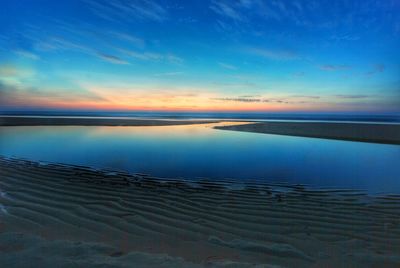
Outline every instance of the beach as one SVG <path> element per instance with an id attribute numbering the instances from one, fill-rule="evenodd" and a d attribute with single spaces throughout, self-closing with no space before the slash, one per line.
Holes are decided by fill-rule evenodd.
<path id="1" fill-rule="evenodd" d="M 400 267 L 400 194 L 370 194 L 361 190 L 337 188 L 322 188 L 266 180 L 240 180 L 195 178 L 163 178 L 116 169 L 88 167 L 84 165 L 34 161 L 21 158 L 0 156 L 0 264 L 5 267 L 126 267 L 215 267 Z M 274 123 L 207 120 L 167 120 L 86 118 L 2 117 L 0 121 L 4 129 L 26 126 L 22 132 L 26 133 L 30 127 L 53 126 L 60 129 L 59 135 L 83 126 L 100 128 L 99 133 L 111 134 L 113 129 L 144 142 L 143 136 L 153 135 L 151 141 L 157 137 L 146 129 L 154 129 L 172 137 L 183 130 L 194 143 L 196 133 L 208 133 L 205 142 L 221 130 L 229 130 L 386 143 L 398 143 L 398 125 L 338 123 Z M 129 143 L 125 136 L 118 134 L 115 140 L 124 140 L 126 147 Z M 191 124 L 201 124 L 201 128 L 192 128 Z M 105 142 L 102 137 L 96 147 Z M 86 134 L 92 139 L 98 135 L 91 134 Z M 133 130 L 140 127 L 139 135 Z M 76 143 L 82 135 L 73 139 Z M 110 127 L 102 130 L 103 125 Z"/>
<path id="2" fill-rule="evenodd" d="M 256 123 L 230 126 L 217 126 L 216 129 L 227 130 L 241 131 L 259 133 L 285 135 L 309 137 L 344 140 L 379 143 L 392 144 L 400 144 L 400 124 L 353 123 L 311 122 L 258 122 Z"/>
<path id="3" fill-rule="evenodd" d="M 301 185 L 293 185 L 274 183 L 245 183 L 234 186 L 227 181 L 190 181 L 157 179 L 141 174 L 130 174 L 118 171 L 100 170 L 79 166 L 35 162 L 1 157 L 0 162 L 0 210 L 0 262 L 7 267 L 99 267 L 131 267 L 134 262 L 136 267 L 353 267 L 398 267 L 400 263 L 400 196 L 395 195 L 371 197 L 360 191 L 331 189 L 310 189 Z"/>

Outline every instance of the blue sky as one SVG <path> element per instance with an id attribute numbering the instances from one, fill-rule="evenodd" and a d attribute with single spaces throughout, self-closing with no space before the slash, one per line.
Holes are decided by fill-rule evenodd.
<path id="1" fill-rule="evenodd" d="M 43 0 L 1 1 L 0 22 L 0 106 L 1 110 L 58 109 L 215 111 L 334 111 L 379 113 L 400 111 L 400 0 L 377 1 L 365 0 L 309 1 L 247 0 L 227 1 L 219 0 L 179 1 L 141 0 L 133 1 L 111 0 L 106 1 L 84 0 L 57 1 Z"/>

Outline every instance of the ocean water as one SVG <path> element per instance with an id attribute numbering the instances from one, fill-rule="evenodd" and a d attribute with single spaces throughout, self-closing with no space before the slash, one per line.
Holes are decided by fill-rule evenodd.
<path id="1" fill-rule="evenodd" d="M 196 179 L 200 178 L 217 179 L 230 179 L 238 181 L 249 180 L 259 180 L 269 182 L 286 182 L 320 188 L 360 189 L 372 193 L 393 193 L 400 194 L 400 146 L 369 143 L 250 133 L 213 129 L 212 125 L 198 125 L 139 127 L 31 126 L 27 127 L 0 127 L 0 155 L 19 157 L 34 160 L 91 166 L 97 168 L 108 168 L 148 174 L 159 177 Z"/>
<path id="2" fill-rule="evenodd" d="M 2 111 L 0 106 L 0 115 L 7 116 L 56 116 L 69 117 L 73 116 L 86 117 L 111 117 L 140 118 L 163 119 L 215 119 L 246 120 L 269 121 L 267 120 L 291 121 L 295 120 L 300 121 L 318 121 L 363 122 L 381 122 L 400 123 L 400 113 L 386 113 L 380 114 L 358 113 L 339 113 L 319 112 L 321 113 L 304 112 L 290 113 L 292 112 L 280 113 L 267 112 L 269 113 L 255 112 L 236 113 L 234 112 L 165 112 L 167 111 L 159 112 L 149 111 L 145 112 L 135 111 L 63 111 L 44 111 L 40 110 L 36 111 Z"/>

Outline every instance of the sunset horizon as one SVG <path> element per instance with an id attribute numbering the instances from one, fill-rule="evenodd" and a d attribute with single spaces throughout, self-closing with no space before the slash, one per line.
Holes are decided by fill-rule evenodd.
<path id="1" fill-rule="evenodd" d="M 400 111 L 400 55 L 398 51 L 400 31 L 395 15 L 400 9 L 398 2 L 355 1 L 346 5 L 322 4 L 317 2 L 311 5 L 298 2 L 282 5 L 274 2 L 269 5 L 261 1 L 203 1 L 186 5 L 177 1 L 168 5 L 152 2 L 142 1 L 140 9 L 133 5 L 124 5 L 118 0 L 108 2 L 87 0 L 54 2 L 41 0 L 40 5 L 29 2 L 14 3 L 6 1 L 7 12 L 1 16 L 0 41 L 0 109 L 5 110 L 30 109 L 122 110 L 189 111 L 257 111 L 261 112 L 286 111 L 345 111 L 383 113 Z"/>

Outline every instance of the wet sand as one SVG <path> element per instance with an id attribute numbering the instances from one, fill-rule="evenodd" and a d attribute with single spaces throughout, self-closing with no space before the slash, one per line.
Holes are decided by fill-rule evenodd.
<path id="1" fill-rule="evenodd" d="M 216 123 L 220 121 L 214 120 L 179 120 L 147 119 L 111 118 L 97 118 L 93 117 L 89 118 L 81 117 L 26 117 L 0 116 L 0 126 L 159 126 L 178 125 L 199 124 Z"/>
<path id="2" fill-rule="evenodd" d="M 240 131 L 259 133 L 273 134 L 308 137 L 345 140 L 380 143 L 391 144 L 400 144 L 400 124 L 383 124 L 361 123 L 333 123 L 301 122 L 259 122 L 259 123 L 239 125 L 229 126 L 217 126 L 213 128 L 218 129 Z"/>
<path id="3" fill-rule="evenodd" d="M 18 159 L 0 158 L 0 263 L 2 267 L 198 267 L 400 267 L 400 195 L 373 197 L 355 190 L 317 190 L 298 185 L 258 183 L 234 185 L 227 181 L 190 181 L 157 179 L 145 175 L 106 170 L 94 170 L 86 167 L 56 164 L 46 164 Z"/>

